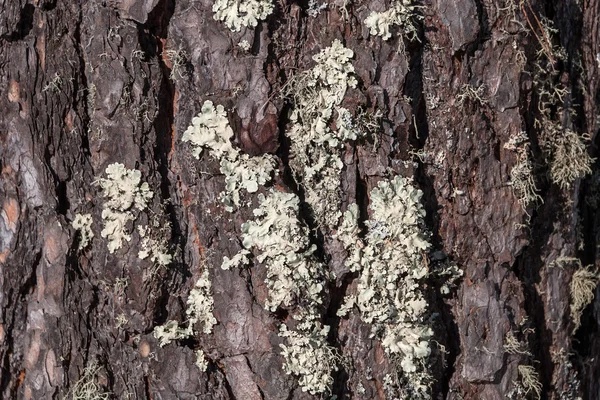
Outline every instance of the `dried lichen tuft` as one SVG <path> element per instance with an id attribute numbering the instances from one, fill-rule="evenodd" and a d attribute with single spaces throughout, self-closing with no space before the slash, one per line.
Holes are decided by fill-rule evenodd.
<path id="1" fill-rule="evenodd" d="M 583 268 L 579 261 L 579 267 L 573 274 L 570 286 L 571 306 L 571 317 L 575 325 L 574 330 L 575 332 L 580 326 L 580 322 L 583 311 L 587 305 L 591 303 L 594 298 L 595 289 L 600 279 L 600 275 L 597 273 L 590 270 L 590 267 Z"/>

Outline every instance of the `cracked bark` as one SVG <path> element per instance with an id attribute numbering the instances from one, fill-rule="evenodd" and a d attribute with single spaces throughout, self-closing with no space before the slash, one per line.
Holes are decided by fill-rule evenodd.
<path id="1" fill-rule="evenodd" d="M 507 183 L 516 158 L 502 147 L 512 135 L 524 129 L 535 144 L 532 65 L 542 44 L 519 27 L 528 25 L 518 7 L 514 15 L 506 8 L 510 2 L 491 0 L 425 0 L 419 42 L 406 43 L 405 53 L 399 52 L 397 35 L 387 43 L 369 35 L 362 22 L 369 13 L 370 2 L 349 2 L 347 20 L 335 1 L 317 17 L 307 15 L 307 2 L 277 2 L 274 14 L 256 28 L 233 34 L 212 18 L 211 1 L 171 0 L 102 1 L 0 0 L 0 138 L 2 170 L 0 237 L 0 397 L 8 399 L 64 398 L 92 361 L 100 367 L 97 384 L 114 398 L 162 399 L 310 399 L 281 368 L 276 329 L 284 315 L 268 313 L 261 305 L 265 295 L 264 270 L 221 271 L 222 255 L 232 256 L 239 248 L 240 224 L 251 217 L 251 209 L 228 216 L 215 198 L 224 186 L 215 161 L 205 157 L 196 162 L 179 139 L 205 99 L 226 106 L 240 148 L 253 155 L 271 151 L 280 158 L 281 179 L 276 183 L 299 193 L 290 177 L 284 132 L 289 105 L 278 95 L 289 76 L 312 65 L 311 56 L 337 38 L 353 51 L 360 89 L 347 93 L 346 104 L 384 111 L 378 148 L 367 142 L 346 148 L 342 181 L 345 203 L 359 202 L 363 219 L 367 216 L 368 193 L 389 171 L 415 176 L 424 196 L 436 249 L 466 273 L 457 290 L 445 298 L 435 294 L 438 283 L 432 280 L 429 297 L 436 316 L 436 340 L 448 350 L 436 370 L 435 399 L 505 399 L 518 379 L 517 365 L 532 364 L 541 376 L 544 399 L 600 399 L 600 301 L 586 308 L 579 331 L 572 335 L 568 288 L 573 270 L 548 267 L 558 257 L 578 257 L 586 264 L 597 264 L 600 217 L 591 201 L 597 194 L 598 170 L 565 192 L 544 179 L 545 166 L 540 167 L 540 188 L 544 203 L 532 210 L 529 229 L 518 228 L 527 218 Z M 156 194 L 151 212 L 172 225 L 170 243 L 179 249 L 171 268 L 153 273 L 151 263 L 137 259 L 137 236 L 122 250 L 111 256 L 100 236 L 101 196 L 93 181 L 114 161 L 140 170 Z M 592 136 L 591 153 L 596 154 L 600 71 L 596 55 L 600 52 L 600 0 L 554 2 L 530 0 L 532 14 L 549 18 L 558 30 L 553 40 L 567 49 L 567 61 L 557 66 L 577 105 L 576 127 Z M 369 328 L 354 314 L 343 320 L 334 316 L 344 292 L 352 287 L 351 275 L 329 287 L 329 309 L 324 318 L 332 327 L 331 341 L 351 363 L 335 376 L 334 392 L 340 398 L 383 398 L 382 378 L 393 370 L 376 340 L 369 338 Z M 183 320 L 186 295 L 204 267 L 210 269 L 218 324 L 213 333 L 160 348 L 152 335 L 153 328 L 169 319 Z M 93 214 L 95 236 L 91 248 L 79 253 L 77 237 L 70 224 L 76 212 Z M 318 231 L 320 254 L 328 257 L 332 271 L 341 268 L 344 256 L 330 239 L 331 231 Z M 533 356 L 507 354 L 503 348 L 508 331 L 516 332 L 528 345 Z M 464 85 L 485 86 L 485 102 L 456 100 Z M 204 349 L 210 362 L 208 373 L 200 373 L 194 362 L 197 348 Z M 413 148 L 424 150 L 423 164 L 416 168 L 403 166 Z M 169 50 L 184 50 L 184 63 L 178 66 Z M 247 54 L 236 45 L 243 38 L 253 45 Z"/>

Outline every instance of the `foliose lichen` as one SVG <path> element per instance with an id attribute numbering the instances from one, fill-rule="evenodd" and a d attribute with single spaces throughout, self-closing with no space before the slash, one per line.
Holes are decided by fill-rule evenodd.
<path id="1" fill-rule="evenodd" d="M 335 350 L 327 344 L 326 338 L 329 330 L 328 325 L 321 329 L 315 329 L 310 332 L 304 332 L 288 330 L 286 326 L 282 325 L 278 336 L 286 339 L 286 344 L 281 344 L 282 354 L 286 362 L 282 365 L 284 370 L 287 374 L 292 374 L 299 377 L 299 383 L 303 391 L 307 391 L 312 394 L 326 393 L 330 391 L 333 383 L 333 379 L 331 375 L 332 371 L 337 371 L 340 358 Z"/>
<path id="2" fill-rule="evenodd" d="M 413 185 L 411 180 L 397 175 L 392 181 L 381 181 L 370 193 L 371 218 L 365 223 L 368 229 L 363 242 L 359 236 L 359 229 L 357 224 L 358 212 L 356 205 L 349 206 L 337 235 L 349 252 L 348 264 L 351 271 L 359 271 L 356 295 L 349 295 L 339 314 L 343 315 L 356 305 L 363 321 L 372 325 L 372 334 L 381 340 L 385 352 L 397 359 L 405 384 L 402 391 L 411 399 L 427 398 L 432 377 L 427 368 L 427 360 L 431 352 L 430 343 L 433 332 L 427 321 L 427 304 L 422 291 L 422 280 L 429 274 L 424 253 L 431 247 L 424 221 L 425 212 L 420 202 L 423 193 Z"/>
<path id="3" fill-rule="evenodd" d="M 93 222 L 91 214 L 76 214 L 72 222 L 73 228 L 79 231 L 80 237 L 78 248 L 80 250 L 85 248 L 89 245 L 91 241 L 94 236 L 94 233 L 91 227 Z"/>
<path id="4" fill-rule="evenodd" d="M 138 259 L 145 259 L 150 257 L 150 260 L 160 266 L 168 266 L 172 261 L 172 254 L 169 252 L 167 244 L 160 238 L 149 237 L 151 230 L 148 226 L 138 226 L 138 232 L 141 238 L 140 247 L 138 254 Z"/>
<path id="5" fill-rule="evenodd" d="M 246 249 L 234 256 L 234 260 L 243 261 L 247 256 L 250 250 L 257 250 L 256 260 L 266 265 L 267 271 L 267 278 L 265 282 L 268 289 L 268 297 L 264 307 L 274 312 L 280 306 L 288 307 L 301 303 L 312 311 L 322 302 L 321 295 L 326 277 L 326 271 L 323 264 L 317 261 L 313 254 L 315 246 L 310 243 L 308 228 L 299 222 L 298 218 L 299 208 L 299 199 L 295 194 L 272 190 L 267 197 L 259 193 L 259 207 L 254 210 L 255 220 L 248 221 L 242 224 L 242 244 Z M 230 259 L 225 258 L 221 268 L 228 268 L 233 264 Z"/>
<path id="6" fill-rule="evenodd" d="M 110 253 L 114 253 L 114 251 L 121 248 L 123 240 L 130 241 L 131 236 L 127 229 L 127 223 L 134 220 L 133 210 L 136 209 L 142 211 L 146 209 L 148 202 L 153 197 L 153 193 L 146 182 L 141 182 L 141 172 L 133 169 L 127 169 L 122 163 L 114 163 L 107 166 L 106 170 L 107 178 L 99 178 L 98 182 L 103 192 L 103 196 L 106 200 L 103 204 L 102 218 L 104 221 L 104 227 L 101 233 L 102 237 L 108 239 L 107 247 Z"/>
<path id="7" fill-rule="evenodd" d="M 381 36 L 383 40 L 388 40 L 392 35 L 391 29 L 396 26 L 399 28 L 403 36 L 410 40 L 417 39 L 417 27 L 414 21 L 423 18 L 417 12 L 419 6 L 415 5 L 413 0 L 394 0 L 391 8 L 383 12 L 377 12 L 373 11 L 366 19 L 364 23 L 370 30 L 371 35 Z"/>
<path id="8" fill-rule="evenodd" d="M 339 223 L 341 201 L 340 174 L 343 168 L 341 157 L 341 145 L 345 142 L 357 139 L 367 133 L 353 120 L 351 113 L 341 105 L 347 89 L 356 87 L 357 81 L 354 75 L 354 68 L 351 62 L 353 51 L 345 47 L 336 38 L 331 45 L 312 57 L 316 64 L 313 68 L 292 78 L 286 90 L 286 95 L 293 101 L 294 107 L 290 117 L 291 125 L 286 134 L 290 141 L 290 164 L 295 178 L 302 186 L 305 192 L 306 201 L 311 208 L 317 222 L 321 225 L 334 227 Z M 337 116 L 336 129 L 332 129 L 333 116 Z"/>
<path id="9" fill-rule="evenodd" d="M 257 192 L 259 185 L 263 185 L 271 180 L 276 163 L 274 157 L 268 154 L 252 157 L 233 147 L 231 140 L 235 135 L 230 126 L 223 106 L 219 105 L 215 108 L 212 102 L 207 100 L 203 105 L 199 114 L 192 119 L 192 123 L 183 134 L 182 141 L 191 143 L 193 148 L 192 153 L 198 159 L 205 148 L 209 150 L 210 155 L 220 161 L 220 170 L 225 176 L 225 189 L 219 196 L 224 205 L 226 210 L 230 212 L 241 205 L 240 188 L 249 193 Z"/>
<path id="10" fill-rule="evenodd" d="M 154 335 L 159 341 L 159 345 L 162 347 L 174 340 L 182 339 L 186 339 L 194 334 L 194 328 L 197 323 L 201 323 L 202 332 L 206 334 L 212 333 L 213 326 L 217 323 L 216 319 L 213 314 L 214 302 L 211 292 L 211 284 L 208 270 L 204 269 L 191 291 L 186 302 L 187 306 L 186 312 L 187 320 L 187 326 L 183 327 L 176 320 L 169 320 L 163 325 L 155 327 L 154 331 Z"/>
<path id="11" fill-rule="evenodd" d="M 266 266 L 268 295 L 264 307 L 274 312 L 280 307 L 291 309 L 290 315 L 299 322 L 293 331 L 282 325 L 280 329 L 279 336 L 285 339 L 285 344 L 281 344 L 285 372 L 299 377 L 299 382 L 303 390 L 313 394 L 329 392 L 333 381 L 331 374 L 337 367 L 338 356 L 336 350 L 328 344 L 326 338 L 329 327 L 320 322 L 320 307 L 322 303 L 322 294 L 328 275 L 323 264 L 317 260 L 314 254 L 315 247 L 310 241 L 308 228 L 299 221 L 299 198 L 294 194 L 271 190 L 267 197 L 259 193 L 259 207 L 253 211 L 256 219 L 242 224 L 242 243 L 245 249 L 231 258 L 225 257 L 221 268 L 227 269 L 239 264 L 249 262 L 250 250 L 257 253 L 256 260 Z"/>
<path id="12" fill-rule="evenodd" d="M 224 22 L 231 31 L 238 32 L 244 27 L 256 27 L 259 20 L 265 20 L 272 12 L 274 7 L 271 0 L 215 0 L 212 9 L 214 13 L 214 19 L 220 21 Z"/>

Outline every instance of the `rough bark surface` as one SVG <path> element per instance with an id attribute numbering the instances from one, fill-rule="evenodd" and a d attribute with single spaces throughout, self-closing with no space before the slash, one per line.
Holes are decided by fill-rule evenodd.
<path id="1" fill-rule="evenodd" d="M 436 295 L 439 283 L 432 279 L 428 288 L 439 349 L 432 398 L 465 399 L 506 399 L 520 379 L 518 365 L 532 365 L 540 376 L 543 399 L 600 399 L 600 300 L 585 309 L 580 330 L 573 333 L 569 287 L 574 268 L 552 266 L 559 257 L 578 257 L 585 264 L 599 264 L 600 215 L 595 206 L 600 188 L 598 169 L 565 191 L 545 178 L 548 169 L 537 143 L 534 67 L 537 52 L 547 46 L 538 23 L 547 17 L 558 31 L 549 39 L 566 50 L 566 60 L 557 63 L 559 77 L 577 114 L 572 124 L 592 137 L 589 153 L 595 155 L 600 111 L 600 0 L 543 1 L 539 0 L 425 0 L 420 8 L 419 41 L 405 41 L 397 33 L 388 42 L 371 35 L 363 22 L 371 11 L 389 8 L 388 1 L 333 1 L 317 15 L 308 15 L 309 2 L 276 1 L 274 13 L 255 28 L 233 33 L 213 18 L 211 0 L 0 0 L 0 147 L 1 151 L 0 286 L 0 399 L 70 398 L 87 365 L 99 366 L 94 378 L 100 391 L 115 399 L 306 399 L 316 397 L 302 391 L 293 376 L 283 373 L 277 328 L 286 313 L 271 313 L 264 309 L 266 271 L 260 266 L 228 271 L 219 268 L 222 258 L 240 250 L 240 224 L 252 217 L 252 207 L 228 214 L 217 198 L 224 185 L 217 161 L 205 156 L 196 161 L 180 137 L 207 98 L 227 108 L 238 146 L 249 154 L 274 153 L 279 159 L 278 187 L 302 194 L 289 178 L 289 155 L 284 135 L 289 107 L 281 92 L 292 75 L 313 66 L 312 56 L 338 38 L 353 51 L 359 86 L 346 94 L 345 105 L 383 111 L 378 141 L 346 146 L 342 181 L 344 205 L 357 201 L 365 211 L 368 192 L 383 178 L 397 173 L 412 175 L 424 194 L 428 226 L 435 240 L 431 260 L 456 263 L 464 273 L 456 289 L 447 296 Z M 101 236 L 102 193 L 95 182 L 115 161 L 140 170 L 155 193 L 152 206 L 135 223 L 170 223 L 169 242 L 176 251 L 172 266 L 160 269 L 137 257 L 139 235 L 110 255 Z M 350 274 L 329 286 L 324 322 L 333 327 L 329 339 L 347 361 L 335 377 L 333 392 L 339 400 L 387 398 L 382 380 L 395 368 L 358 314 L 335 317 L 345 292 L 355 288 Z M 217 323 L 213 333 L 159 347 L 152 330 L 169 319 L 184 320 L 185 299 L 204 267 L 210 270 Z M 542 204 L 523 210 L 509 183 L 516 156 L 503 145 L 522 130 L 531 138 Z M 346 256 L 331 238 L 331 231 L 313 226 L 320 256 L 338 271 Z M 78 250 L 78 236 L 71 225 L 76 212 L 93 214 L 95 238 L 87 249 Z M 509 331 L 526 344 L 531 354 L 511 354 L 505 350 Z M 194 350 L 202 348 L 210 362 L 206 374 L 196 367 Z M 484 88 L 480 99 L 462 96 L 467 88 Z M 246 53 L 237 44 L 243 39 L 252 45 Z M 413 168 L 414 152 L 419 151 L 421 161 Z"/>

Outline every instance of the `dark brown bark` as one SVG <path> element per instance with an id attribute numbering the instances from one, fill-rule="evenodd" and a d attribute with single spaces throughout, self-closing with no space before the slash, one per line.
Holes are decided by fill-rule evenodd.
<path id="1" fill-rule="evenodd" d="M 256 28 L 233 33 L 213 18 L 210 0 L 148 0 L 114 1 L 0 0 L 0 141 L 2 175 L 0 233 L 0 397 L 8 399 L 66 398 L 89 364 L 98 364 L 97 385 L 116 399 L 296 399 L 313 397 L 301 391 L 293 377 L 283 373 L 277 331 L 282 316 L 263 309 L 265 269 L 220 270 L 221 259 L 239 251 L 240 225 L 251 217 L 251 208 L 229 215 L 216 198 L 224 185 L 217 162 L 207 157 L 195 160 L 180 137 L 206 99 L 225 105 L 239 146 L 249 154 L 274 153 L 280 161 L 277 185 L 302 194 L 289 178 L 289 156 L 284 136 L 289 108 L 281 90 L 293 74 L 312 67 L 312 56 L 338 38 L 353 51 L 359 86 L 346 94 L 345 105 L 384 112 L 378 145 L 362 143 L 346 147 L 343 183 L 345 205 L 357 201 L 366 210 L 366 193 L 391 171 L 413 176 L 422 190 L 435 249 L 430 259 L 455 262 L 465 274 L 454 292 L 441 297 L 435 278 L 428 287 L 437 340 L 447 353 L 433 367 L 437 381 L 432 398 L 465 399 L 505 399 L 519 380 L 517 365 L 534 365 L 543 385 L 542 399 L 600 399 L 600 300 L 585 309 L 580 330 L 573 334 L 568 287 L 575 267 L 550 267 L 558 257 L 578 257 L 584 265 L 597 264 L 600 217 L 592 200 L 598 195 L 598 169 L 565 191 L 545 178 L 549 170 L 538 144 L 539 130 L 534 125 L 538 107 L 533 70 L 537 51 L 547 46 L 536 22 L 545 15 L 558 31 L 550 40 L 566 49 L 566 59 L 557 63 L 557 83 L 568 89 L 576 131 L 591 134 L 590 154 L 595 155 L 600 111 L 600 0 L 512 2 L 496 0 L 427 0 L 422 2 L 419 41 L 403 42 L 396 33 L 389 42 L 370 35 L 363 22 L 371 11 L 385 6 L 365 1 L 347 2 L 348 19 L 334 1 L 316 17 L 307 15 L 308 2 L 277 1 L 274 13 Z M 112 255 L 100 235 L 101 193 L 94 181 L 115 161 L 139 169 L 156 194 L 150 212 L 139 215 L 144 224 L 152 218 L 171 225 L 170 244 L 177 249 L 172 266 L 159 270 L 137 256 L 138 236 Z M 393 367 L 356 313 L 340 320 L 335 314 L 352 279 L 348 276 L 327 288 L 329 306 L 323 321 L 332 326 L 331 343 L 351 362 L 334 376 L 337 399 L 385 398 L 381 380 Z M 184 320 L 185 299 L 204 267 L 210 270 L 217 323 L 213 333 L 159 347 L 152 330 L 169 319 Z M 508 183 L 516 155 L 502 146 L 521 130 L 530 137 L 542 204 L 523 210 Z M 95 236 L 91 247 L 78 252 L 78 236 L 70 225 L 76 213 L 92 213 Z M 345 261 L 326 228 L 315 234 L 320 254 L 334 271 Z M 507 354 L 504 345 L 510 331 L 528 345 L 531 355 Z M 466 85 L 484 88 L 483 99 L 458 100 Z M 194 365 L 197 348 L 203 348 L 211 364 L 204 374 Z M 426 154 L 417 168 L 405 168 L 401 160 L 412 160 L 415 148 Z M 247 54 L 236 45 L 244 38 L 253 46 Z M 181 66 L 168 50 L 181 51 Z"/>

